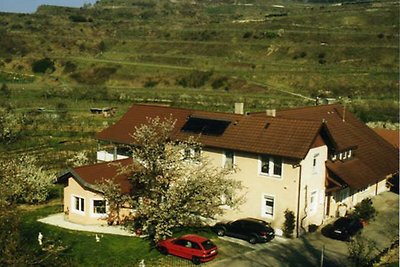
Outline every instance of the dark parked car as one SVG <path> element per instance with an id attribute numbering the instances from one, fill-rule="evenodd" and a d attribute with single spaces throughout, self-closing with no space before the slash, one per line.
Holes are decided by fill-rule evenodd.
<path id="1" fill-rule="evenodd" d="M 335 239 L 345 241 L 350 241 L 351 237 L 361 230 L 363 227 L 363 225 L 359 219 L 355 217 L 342 217 L 338 219 L 332 224 L 329 224 L 326 226 L 322 228 L 321 232 L 324 236 Z"/>
<path id="2" fill-rule="evenodd" d="M 263 243 L 272 240 L 275 236 L 275 232 L 273 228 L 266 222 L 262 220 L 251 218 L 247 218 L 225 223 L 217 223 L 213 228 L 219 237 L 225 235 L 245 240 L 252 244 L 259 243 Z"/>
<path id="3" fill-rule="evenodd" d="M 172 238 L 165 240 L 159 241 L 156 246 L 156 247 L 161 253 L 165 255 L 169 254 L 188 259 L 192 261 L 196 265 L 201 263 L 213 260 L 217 256 L 218 252 L 217 247 L 208 239 L 204 237 L 192 234 L 188 234 L 178 238 Z"/>

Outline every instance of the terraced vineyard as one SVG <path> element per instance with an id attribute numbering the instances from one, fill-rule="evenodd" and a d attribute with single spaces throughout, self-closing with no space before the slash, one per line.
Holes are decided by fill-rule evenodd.
<path id="1" fill-rule="evenodd" d="M 214 1 L 175 1 L 101 0 L 95 5 L 78 9 L 46 6 L 41 6 L 35 14 L 0 14 L 0 83 L 6 83 L 13 93 L 6 103 L 23 112 L 39 109 L 54 110 L 62 103 L 69 116 L 61 119 L 41 114 L 41 123 L 47 126 L 47 131 L 28 131 L 23 140 L 10 149 L 30 147 L 29 143 L 45 144 L 50 142 L 62 152 L 57 142 L 78 139 L 92 147 L 91 135 L 116 119 L 134 102 L 147 102 L 222 111 L 232 111 L 234 102 L 244 102 L 246 111 L 309 105 L 315 105 L 315 96 L 333 98 L 344 103 L 364 121 L 398 121 L 399 3 L 394 1 L 373 1 L 333 3 L 309 3 L 253 0 L 241 1 L 218 0 Z M 103 118 L 89 114 L 89 107 L 118 106 L 117 117 Z M 54 66 L 39 65 L 46 57 Z M 35 63 L 45 69 L 34 70 Z"/>

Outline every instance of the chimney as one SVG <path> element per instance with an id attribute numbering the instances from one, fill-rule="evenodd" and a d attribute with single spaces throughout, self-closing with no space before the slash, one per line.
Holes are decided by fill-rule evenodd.
<path id="1" fill-rule="evenodd" d="M 244 104 L 243 102 L 241 103 L 235 103 L 234 108 L 234 113 L 237 114 L 242 114 L 243 116 L 244 112 Z"/>
<path id="2" fill-rule="evenodd" d="M 267 109 L 266 111 L 266 115 L 269 116 L 275 117 L 276 115 L 276 109 Z"/>

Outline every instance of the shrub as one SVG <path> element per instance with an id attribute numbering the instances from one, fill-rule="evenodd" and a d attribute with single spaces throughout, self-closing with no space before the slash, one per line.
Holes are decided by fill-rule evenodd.
<path id="1" fill-rule="evenodd" d="M 66 73 L 70 73 L 74 72 L 77 68 L 76 64 L 70 61 L 67 61 L 66 63 L 65 61 L 64 68 L 63 72 Z"/>
<path id="2" fill-rule="evenodd" d="M 273 39 L 279 37 L 278 33 L 272 32 L 266 32 L 263 34 L 265 38 L 269 39 Z"/>
<path id="3" fill-rule="evenodd" d="M 283 229 L 283 235 L 286 237 L 290 238 L 292 237 L 295 226 L 295 217 L 294 212 L 287 209 L 284 212 L 285 222 L 284 220 Z"/>
<path id="4" fill-rule="evenodd" d="M 97 46 L 98 50 L 102 52 L 106 51 L 106 47 L 107 48 L 105 43 L 104 41 L 100 41 Z"/>
<path id="5" fill-rule="evenodd" d="M 364 238 L 360 235 L 356 235 L 355 239 L 348 243 L 348 257 L 351 262 L 355 267 L 358 266 L 370 266 L 371 261 L 372 259 L 371 255 L 374 250 L 376 246 L 375 242 L 372 240 Z"/>
<path id="6" fill-rule="evenodd" d="M 102 84 L 106 82 L 111 76 L 113 74 L 117 71 L 117 67 L 96 67 L 94 68 L 79 72 L 75 72 L 69 76 L 78 82 L 83 84 L 94 85 Z"/>
<path id="7" fill-rule="evenodd" d="M 248 31 L 243 34 L 243 38 L 247 39 L 251 37 L 253 34 L 251 31 Z"/>
<path id="8" fill-rule="evenodd" d="M 86 22 L 88 21 L 87 18 L 81 15 L 70 15 L 69 18 L 72 22 Z"/>
<path id="9" fill-rule="evenodd" d="M 32 71 L 36 73 L 44 73 L 48 71 L 51 73 L 55 71 L 56 67 L 55 69 L 54 63 L 51 59 L 46 57 L 46 58 L 41 59 L 33 62 L 32 65 Z"/>
<path id="10" fill-rule="evenodd" d="M 7 85 L 8 84 L 3 83 L 0 89 L 0 94 L 2 97 L 3 98 L 10 98 L 11 94 L 11 91 Z"/>
<path id="11" fill-rule="evenodd" d="M 212 84 L 211 85 L 213 89 L 217 89 L 222 87 L 226 87 L 228 79 L 227 77 L 220 77 L 216 79 L 212 82 Z"/>
<path id="12" fill-rule="evenodd" d="M 374 218 L 375 217 L 377 213 L 374 207 L 373 206 L 372 200 L 369 198 L 365 198 L 367 199 L 364 199 L 359 203 L 355 206 L 355 209 L 353 215 L 361 220 L 367 221 Z"/>
<path id="13" fill-rule="evenodd" d="M 183 77 L 177 80 L 177 83 L 182 86 L 185 87 L 199 88 L 200 87 L 204 85 L 209 79 L 212 76 L 213 72 L 211 71 L 202 71 L 194 70 L 190 75 Z"/>
<path id="14" fill-rule="evenodd" d="M 152 88 L 156 86 L 159 82 L 151 79 L 147 80 L 144 84 L 144 87 L 147 88 Z"/>

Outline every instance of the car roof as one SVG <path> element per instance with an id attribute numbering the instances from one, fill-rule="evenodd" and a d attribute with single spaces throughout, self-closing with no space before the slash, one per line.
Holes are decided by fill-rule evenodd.
<path id="1" fill-rule="evenodd" d="M 182 238 L 190 241 L 197 242 L 201 243 L 208 240 L 210 239 L 194 234 L 186 234 L 188 235 L 184 235 L 179 238 Z"/>
<path id="2" fill-rule="evenodd" d="M 264 224 L 268 224 L 268 223 L 262 220 L 254 218 L 249 217 L 247 218 L 238 219 L 237 221 L 246 221 L 260 223 Z"/>

